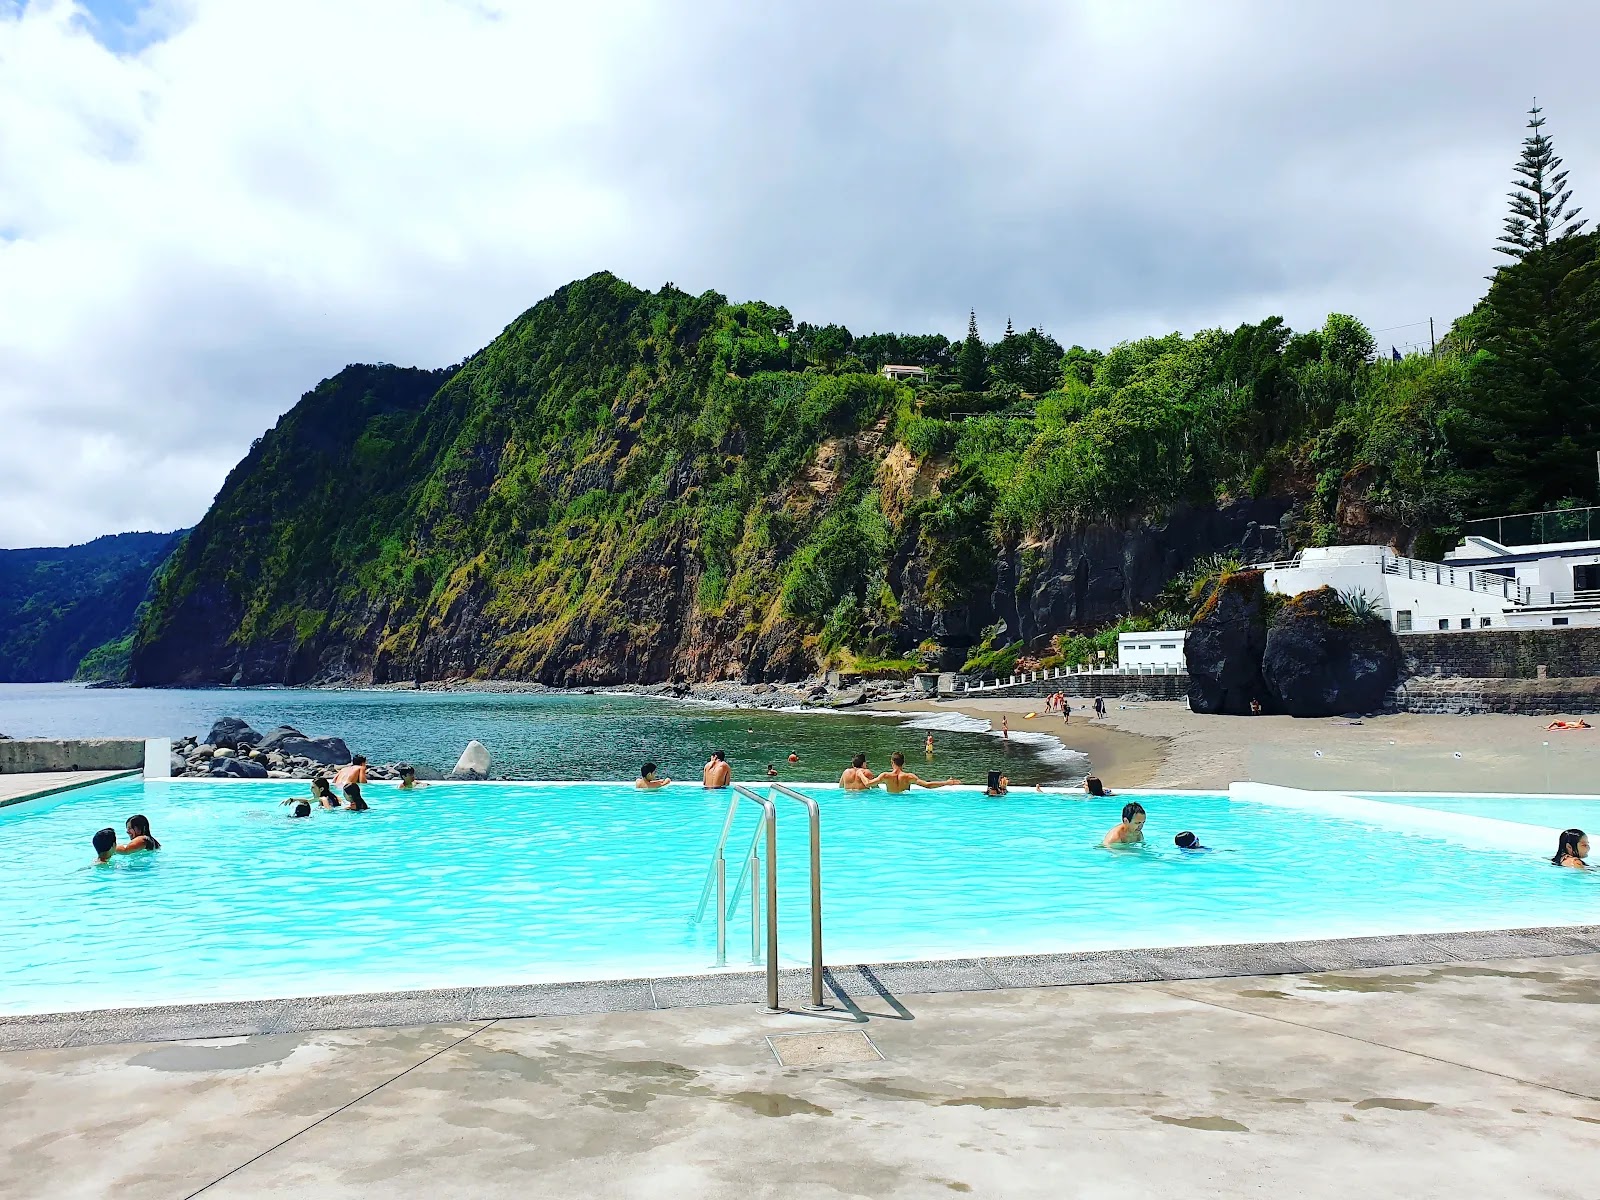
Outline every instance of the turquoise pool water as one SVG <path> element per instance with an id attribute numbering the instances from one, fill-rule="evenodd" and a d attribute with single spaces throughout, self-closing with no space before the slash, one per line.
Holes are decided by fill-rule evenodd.
<path id="1" fill-rule="evenodd" d="M 413 794 L 374 784 L 369 814 L 319 812 L 309 820 L 289 820 L 278 802 L 303 784 L 151 783 L 128 779 L 0 810 L 0 837 L 9 867 L 0 878 L 0 1012 L 702 971 L 713 965 L 714 925 L 689 923 L 729 798 L 689 786 L 642 794 L 622 784 L 439 785 Z M 1097 846 L 1125 801 L 1020 790 L 994 801 L 972 790 L 858 795 L 814 787 L 823 810 L 827 960 L 838 962 L 1600 922 L 1600 880 L 1531 859 L 1319 815 L 1208 796 L 1141 795 L 1150 813 L 1146 848 L 1114 853 Z M 780 807 L 782 958 L 798 966 L 808 956 L 803 808 Z M 148 815 L 164 849 L 94 866 L 89 836 L 138 810 Z M 1185 855 L 1170 840 L 1179 829 L 1195 829 L 1215 853 Z M 732 844 L 746 843 L 758 810 L 745 804 Z M 730 937 L 730 965 L 747 944 L 748 915 Z"/>
<path id="2" fill-rule="evenodd" d="M 1381 802 L 1516 822 L 1560 830 L 1575 826 L 1600 834 L 1600 798 L 1556 797 L 1537 795 L 1513 796 L 1478 795 L 1460 796 L 1359 793 L 1363 797 Z"/>

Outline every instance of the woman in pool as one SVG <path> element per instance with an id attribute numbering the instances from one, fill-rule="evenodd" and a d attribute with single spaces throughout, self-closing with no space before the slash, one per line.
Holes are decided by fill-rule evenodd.
<path id="1" fill-rule="evenodd" d="M 1146 819 L 1146 812 L 1138 802 L 1130 802 L 1124 806 L 1120 823 L 1108 832 L 1103 840 L 1103 845 L 1108 848 L 1119 846 L 1138 844 L 1143 842 L 1143 829 Z"/>
<path id="2" fill-rule="evenodd" d="M 125 827 L 129 842 L 115 846 L 115 852 L 127 854 L 143 850 L 153 851 L 161 849 L 161 844 L 153 835 L 147 818 L 141 814 L 135 814 L 127 819 Z"/>
<path id="3" fill-rule="evenodd" d="M 311 797 L 308 803 L 303 796 L 291 796 L 280 802 L 284 806 L 296 806 L 303 803 L 316 804 L 325 809 L 335 809 L 341 807 L 338 798 L 331 792 L 327 778 L 319 775 L 312 778 L 310 782 L 311 790 Z"/>
<path id="4" fill-rule="evenodd" d="M 295 806 L 290 815 L 291 819 L 300 818 L 309 818 L 311 814 L 311 805 L 306 801 L 301 799 L 294 802 Z"/>
<path id="5" fill-rule="evenodd" d="M 1557 852 L 1551 859 L 1552 863 L 1559 866 L 1580 869 L 1587 869 L 1586 857 L 1589 850 L 1589 842 L 1583 830 L 1575 828 L 1570 828 L 1560 833 Z"/>
<path id="6" fill-rule="evenodd" d="M 1007 795 L 1009 788 L 1009 780 L 1001 771 L 992 770 L 987 773 L 987 780 L 985 792 L 986 796 L 994 797 Z"/>
<path id="7" fill-rule="evenodd" d="M 344 806 L 347 810 L 359 812 L 368 811 L 369 807 L 362 796 L 359 784 L 352 782 L 344 786 Z"/>
<path id="8" fill-rule="evenodd" d="M 1106 797 L 1115 796 L 1115 792 L 1105 788 L 1102 781 L 1098 777 L 1090 776 L 1084 780 L 1084 789 L 1087 794 L 1096 797 Z"/>

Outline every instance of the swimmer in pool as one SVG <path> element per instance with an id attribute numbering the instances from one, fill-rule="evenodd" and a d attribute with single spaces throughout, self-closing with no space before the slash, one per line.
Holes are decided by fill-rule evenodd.
<path id="1" fill-rule="evenodd" d="M 707 789 L 719 789 L 728 787 L 731 779 L 731 767 L 726 760 L 725 755 L 721 750 L 715 750 L 704 767 L 702 773 L 703 787 Z"/>
<path id="2" fill-rule="evenodd" d="M 1116 795 L 1113 791 L 1105 788 L 1102 781 L 1098 777 L 1090 776 L 1084 780 L 1084 789 L 1087 794 L 1097 797 L 1107 797 Z"/>
<path id="3" fill-rule="evenodd" d="M 853 758 L 851 766 L 846 768 L 841 774 L 839 781 L 840 788 L 847 791 L 864 791 L 874 786 L 876 779 L 867 764 L 866 755 L 857 753 Z"/>
<path id="4" fill-rule="evenodd" d="M 418 782 L 415 768 L 408 764 L 402 764 L 399 768 L 400 779 L 399 790 L 417 790 L 429 785 Z"/>
<path id="5" fill-rule="evenodd" d="M 343 789 L 344 797 L 344 809 L 357 812 L 369 811 L 369 806 L 365 801 L 362 795 L 359 784 L 353 782 L 345 785 Z"/>
<path id="6" fill-rule="evenodd" d="M 995 797 L 1007 795 L 1009 788 L 1009 780 L 1001 771 L 992 770 L 987 773 L 985 796 Z"/>
<path id="7" fill-rule="evenodd" d="M 667 777 L 656 777 L 657 764 L 651 762 L 647 762 L 642 765 L 640 775 L 634 786 L 641 790 L 651 790 L 669 785 L 673 781 Z"/>
<path id="8" fill-rule="evenodd" d="M 108 863 L 117 846 L 117 840 L 114 828 L 106 827 L 93 834 L 92 844 L 97 856 L 97 863 Z"/>
<path id="9" fill-rule="evenodd" d="M 116 847 L 114 852 L 123 854 L 141 851 L 153 851 L 161 849 L 161 843 L 153 836 L 148 819 L 143 814 L 135 814 L 127 819 L 125 827 L 129 841 Z"/>
<path id="10" fill-rule="evenodd" d="M 1553 864 L 1563 867 L 1582 869 L 1589 869 L 1585 860 L 1589 850 L 1589 842 L 1583 830 L 1570 827 L 1559 835 L 1558 850 L 1551 860 Z"/>
<path id="11" fill-rule="evenodd" d="M 1138 844 L 1143 842 L 1143 829 L 1147 814 L 1139 802 L 1130 802 L 1124 806 L 1120 823 L 1108 832 L 1103 840 L 1103 845 L 1108 848 L 1119 846 Z"/>
<path id="12" fill-rule="evenodd" d="M 339 800 L 330 790 L 327 778 L 319 775 L 311 779 L 311 796 L 308 802 L 304 796 L 291 796 L 280 802 L 282 806 L 297 805 L 301 803 L 316 804 L 326 809 L 340 808 Z"/>
<path id="13" fill-rule="evenodd" d="M 1183 831 L 1174 836 L 1174 844 L 1183 851 L 1196 853 L 1209 852 L 1210 848 L 1206 847 L 1201 844 L 1197 835 L 1191 831 Z"/>
<path id="14" fill-rule="evenodd" d="M 883 784 L 886 791 L 892 794 L 906 793 L 914 785 L 929 789 L 934 789 L 961 783 L 959 779 L 952 778 L 940 781 L 924 781 L 915 774 L 904 770 L 904 754 L 896 750 L 891 756 L 891 770 L 877 776 L 873 782 Z"/>
<path id="15" fill-rule="evenodd" d="M 290 815 L 291 819 L 310 817 L 312 809 L 309 803 L 299 799 Z"/>
<path id="16" fill-rule="evenodd" d="M 348 765 L 339 769 L 334 778 L 334 784 L 342 788 L 350 784 L 362 784 L 368 782 L 368 767 L 366 757 L 358 754 L 354 756 Z"/>

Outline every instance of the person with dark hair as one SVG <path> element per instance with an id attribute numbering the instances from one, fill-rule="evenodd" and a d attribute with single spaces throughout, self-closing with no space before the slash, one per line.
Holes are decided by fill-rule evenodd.
<path id="1" fill-rule="evenodd" d="M 1102 718 L 1106 715 L 1106 708 L 1105 701 L 1103 696 L 1097 696 L 1094 700 L 1094 711 L 1097 719 Z"/>
<path id="2" fill-rule="evenodd" d="M 96 853 L 98 863 L 108 863 L 116 849 L 117 841 L 115 830 L 111 827 L 105 827 L 94 834 L 92 838 L 92 845 Z"/>
<path id="3" fill-rule="evenodd" d="M 703 787 L 707 789 L 720 789 L 728 787 L 731 781 L 731 768 L 722 750 L 715 750 L 704 767 L 702 773 Z"/>
<path id="4" fill-rule="evenodd" d="M 1183 831 L 1175 835 L 1174 842 L 1177 847 L 1187 852 L 1204 852 L 1210 849 L 1201 844 L 1197 835 L 1191 831 Z"/>
<path id="5" fill-rule="evenodd" d="M 647 790 L 668 786 L 672 781 L 669 777 L 656 778 L 657 765 L 653 762 L 647 762 L 642 765 L 640 775 L 635 784 L 636 789 Z"/>
<path id="6" fill-rule="evenodd" d="M 1098 777 L 1090 776 L 1085 779 L 1083 787 L 1088 794 L 1095 797 L 1113 797 L 1116 793 L 1104 787 L 1103 783 Z"/>
<path id="7" fill-rule="evenodd" d="M 296 804 L 290 815 L 291 819 L 300 818 L 308 818 L 311 814 L 311 806 L 306 800 L 299 800 Z"/>
<path id="8" fill-rule="evenodd" d="M 915 774 L 904 770 L 905 758 L 902 752 L 896 751 L 891 754 L 891 770 L 878 775 L 872 781 L 874 785 L 882 783 L 889 794 L 907 793 L 914 784 L 929 790 L 960 783 L 959 779 L 954 778 L 938 781 L 924 781 Z"/>
<path id="9" fill-rule="evenodd" d="M 999 770 L 989 770 L 987 774 L 985 796 L 995 797 L 1007 795 L 1009 788 L 1009 779 Z"/>
<path id="10" fill-rule="evenodd" d="M 345 785 L 343 789 L 344 799 L 344 807 L 349 810 L 358 812 L 368 811 L 369 807 L 362 795 L 359 784 L 353 782 Z"/>
<path id="11" fill-rule="evenodd" d="M 334 785 L 342 788 L 350 784 L 362 784 L 368 782 L 368 769 L 366 757 L 358 754 L 352 757 L 350 764 L 342 768 L 335 774 Z"/>
<path id="12" fill-rule="evenodd" d="M 858 753 L 853 757 L 851 765 L 842 772 L 839 781 L 840 788 L 847 791 L 866 791 L 874 785 L 876 781 L 872 771 L 867 765 L 866 754 Z"/>
<path id="13" fill-rule="evenodd" d="M 399 764 L 398 769 L 400 777 L 399 790 L 418 790 L 429 785 L 418 782 L 415 767 L 407 763 Z"/>
<path id="14" fill-rule="evenodd" d="M 768 763 L 766 767 L 766 774 L 768 778 L 777 778 L 779 773 L 774 764 Z"/>
<path id="15" fill-rule="evenodd" d="M 1131 802 L 1124 805 L 1121 822 L 1106 834 L 1102 844 L 1108 848 L 1119 846 L 1139 844 L 1143 842 L 1143 828 L 1147 815 L 1142 805 L 1137 802 Z"/>
<path id="16" fill-rule="evenodd" d="M 313 777 L 310 782 L 311 796 L 309 800 L 302 796 L 290 796 L 280 802 L 282 806 L 293 806 L 301 803 L 316 804 L 326 809 L 335 809 L 340 807 L 339 799 L 332 793 L 326 776 L 319 775 Z"/>
<path id="17" fill-rule="evenodd" d="M 152 852 L 161 848 L 160 842 L 153 836 L 148 819 L 142 814 L 136 814 L 126 819 L 125 828 L 129 841 L 116 847 L 116 853 L 130 853 L 147 850 Z"/>
<path id="18" fill-rule="evenodd" d="M 1585 860 L 1589 849 L 1588 840 L 1583 830 L 1576 828 L 1570 828 L 1560 832 L 1557 853 L 1550 859 L 1554 865 L 1579 869 L 1589 869 Z"/>

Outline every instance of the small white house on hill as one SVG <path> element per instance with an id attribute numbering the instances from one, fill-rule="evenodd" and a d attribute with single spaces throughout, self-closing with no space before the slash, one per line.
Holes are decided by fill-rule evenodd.
<path id="1" fill-rule="evenodd" d="M 1122 633 L 1118 635 L 1118 665 L 1121 670 L 1157 669 L 1165 671 L 1186 669 L 1184 647 L 1188 634 L 1187 630 L 1168 630 L 1140 633 Z"/>

